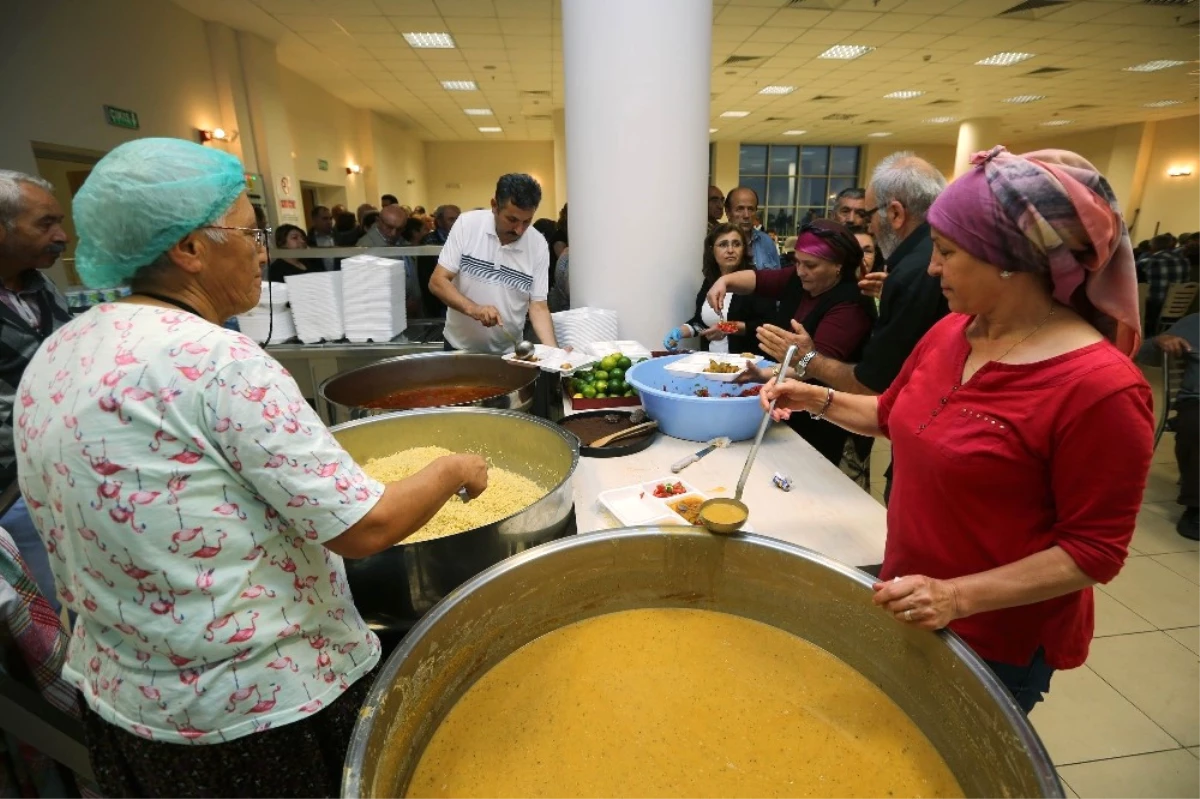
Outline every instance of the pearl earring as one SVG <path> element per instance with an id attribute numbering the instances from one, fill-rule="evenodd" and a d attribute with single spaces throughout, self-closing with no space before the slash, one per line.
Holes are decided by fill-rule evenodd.
<path id="1" fill-rule="evenodd" d="M 1000 272 L 1000 277 L 1007 280 L 1011 278 L 1014 273 L 1008 270 L 1004 270 Z"/>

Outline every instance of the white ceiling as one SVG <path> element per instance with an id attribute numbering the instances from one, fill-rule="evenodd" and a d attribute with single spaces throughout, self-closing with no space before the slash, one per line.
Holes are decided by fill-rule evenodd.
<path id="1" fill-rule="evenodd" d="M 999 16 L 1022 0 L 713 0 L 712 139 L 863 143 L 871 132 L 891 132 L 897 141 L 952 144 L 958 126 L 924 122 L 932 117 L 1000 117 L 1007 135 L 1034 135 L 1051 119 L 1071 121 L 1062 132 L 1197 113 L 1198 3 L 1154 3 L 1143 0 L 1079 0 L 1034 11 Z M 560 0 L 174 0 L 192 13 L 276 40 L 280 62 L 351 105 L 390 115 L 425 140 L 547 140 L 553 138 L 552 109 L 563 107 Z M 401 32 L 451 32 L 459 47 L 453 50 L 415 50 L 401 37 Z M 878 49 L 852 62 L 816 58 L 834 44 L 868 45 Z M 1034 52 L 1035 57 L 1009 67 L 976 66 L 974 62 L 1002 51 Z M 1126 72 L 1123 68 L 1158 58 L 1185 61 L 1185 65 L 1153 73 Z M 480 91 L 450 93 L 440 86 L 442 80 L 475 80 Z M 762 96 L 757 90 L 772 83 L 797 86 L 789 96 Z M 1024 106 L 1002 103 L 1003 98 L 1032 94 L 1047 98 Z M 913 100 L 888 100 L 882 96 L 901 89 L 926 92 Z M 738 68 L 722 65 L 731 55 L 761 58 Z M 491 108 L 495 117 L 467 116 L 465 108 Z M 1145 102 L 1180 100 L 1182 105 L 1146 109 Z M 1040 77 L 1028 73 L 1048 66 L 1067 70 Z M 751 112 L 743 119 L 719 118 L 729 110 Z M 478 126 L 500 125 L 502 134 L 481 134 Z M 806 129 L 804 136 L 783 137 L 788 129 Z M 854 114 L 850 120 L 826 120 L 833 114 Z"/>

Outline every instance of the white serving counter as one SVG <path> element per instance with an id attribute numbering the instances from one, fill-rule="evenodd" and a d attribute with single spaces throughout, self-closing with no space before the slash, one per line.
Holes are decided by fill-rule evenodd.
<path id="1" fill-rule="evenodd" d="M 768 429 L 746 485 L 743 500 L 750 509 L 749 525 L 754 532 L 811 549 L 857 568 L 881 563 L 886 532 L 886 509 L 813 449 L 785 424 L 774 424 Z M 574 496 L 578 531 L 582 533 L 624 526 L 601 506 L 596 497 L 603 491 L 671 476 L 670 464 L 705 445 L 661 435 L 642 453 L 616 458 L 581 458 L 574 476 Z M 732 496 L 753 441 L 748 440 L 715 450 L 677 475 L 710 496 Z M 794 483 L 791 492 L 783 492 L 771 482 L 776 471 L 789 475 Z"/>

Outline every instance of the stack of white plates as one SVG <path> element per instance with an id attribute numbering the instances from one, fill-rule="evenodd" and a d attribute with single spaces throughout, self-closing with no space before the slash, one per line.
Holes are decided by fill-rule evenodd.
<path id="1" fill-rule="evenodd" d="M 342 307 L 345 323 L 344 330 L 346 338 L 352 342 L 386 342 L 402 333 L 407 327 L 405 296 L 405 265 L 403 261 L 363 255 L 344 259 L 341 266 L 343 278 Z"/>
<path id="2" fill-rule="evenodd" d="M 612 310 L 582 307 L 552 314 L 552 320 L 558 344 L 562 347 L 572 347 L 576 349 L 583 349 L 588 345 L 596 342 L 616 340 L 618 336 L 618 314 Z"/>
<path id="3" fill-rule="evenodd" d="M 247 336 L 260 344 L 275 344 L 285 342 L 296 336 L 296 331 L 291 313 L 287 306 L 288 294 L 286 285 L 282 283 L 269 284 L 263 281 L 259 304 L 245 314 L 237 317 L 240 331 Z"/>
<path id="4" fill-rule="evenodd" d="M 297 335 L 303 343 L 318 343 L 322 341 L 339 341 L 345 336 L 342 297 L 342 272 L 318 272 L 310 274 L 285 277 Z"/>

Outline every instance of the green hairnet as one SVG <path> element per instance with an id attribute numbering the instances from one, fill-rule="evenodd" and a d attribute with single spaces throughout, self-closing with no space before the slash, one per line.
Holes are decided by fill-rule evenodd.
<path id="1" fill-rule="evenodd" d="M 80 277 L 89 287 L 108 287 L 128 282 L 140 268 L 151 263 L 189 233 L 220 218 L 246 188 L 241 162 L 231 154 L 180 139 L 146 138 L 124 143 L 100 159 L 73 200 L 73 220 L 79 238 L 75 266 Z"/>

